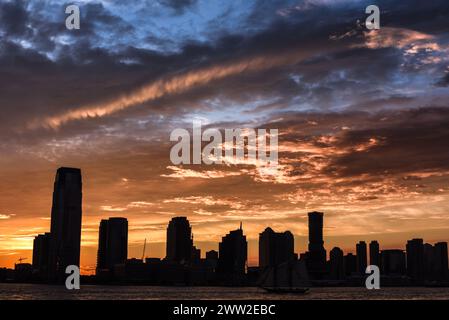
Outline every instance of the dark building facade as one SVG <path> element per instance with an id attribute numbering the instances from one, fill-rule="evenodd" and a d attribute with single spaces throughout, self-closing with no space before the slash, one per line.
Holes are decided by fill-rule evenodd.
<path id="1" fill-rule="evenodd" d="M 294 259 L 294 238 L 292 233 L 288 231 L 282 233 L 278 233 L 274 232 L 271 228 L 266 228 L 263 232 L 259 234 L 259 267 L 262 269 L 268 267 L 272 267 L 280 264 Z"/>
<path id="2" fill-rule="evenodd" d="M 195 246 L 192 246 L 191 258 L 190 261 L 195 264 L 199 264 L 201 261 L 201 250 Z"/>
<path id="3" fill-rule="evenodd" d="M 357 269 L 357 259 L 355 255 L 351 253 L 348 253 L 348 254 L 344 256 L 344 260 L 345 272 L 346 276 L 353 276 Z"/>
<path id="4" fill-rule="evenodd" d="M 36 274 L 40 277 L 46 277 L 48 273 L 49 254 L 50 250 L 50 241 L 51 233 L 44 233 L 46 234 L 41 234 L 35 237 L 33 243 L 33 259 L 32 263 L 33 271 Z"/>
<path id="5" fill-rule="evenodd" d="M 380 250 L 379 243 L 376 241 L 374 240 L 370 242 L 369 247 L 370 265 L 375 265 L 379 267 L 380 269 Z"/>
<path id="6" fill-rule="evenodd" d="M 326 251 L 324 247 L 323 234 L 323 219 L 324 213 L 320 212 L 309 212 L 308 215 L 309 239 L 308 250 L 306 258 L 307 266 L 309 273 L 313 276 L 318 277 L 325 272 L 326 262 Z"/>
<path id="7" fill-rule="evenodd" d="M 218 261 L 219 256 L 218 252 L 214 250 L 211 250 L 206 252 L 206 259 L 209 260 L 214 260 Z"/>
<path id="8" fill-rule="evenodd" d="M 219 256 L 218 251 L 212 250 L 207 252 L 206 251 L 206 256 L 205 261 L 206 265 L 211 268 L 215 272 L 217 268 L 218 264 Z"/>
<path id="9" fill-rule="evenodd" d="M 434 245 L 428 244 L 424 244 L 424 276 L 426 280 L 447 280 L 448 268 L 448 259 L 447 242 L 439 242 Z"/>
<path id="10" fill-rule="evenodd" d="M 360 274 L 365 274 L 365 272 L 367 265 L 367 246 L 365 241 L 360 241 L 360 242 L 356 244 L 356 248 L 357 266 L 357 272 Z"/>
<path id="11" fill-rule="evenodd" d="M 400 276 L 406 274 L 406 257 L 404 251 L 399 249 L 393 249 L 389 250 L 381 250 L 381 262 L 380 260 L 381 267 L 381 272 L 383 275 L 394 276 Z"/>
<path id="12" fill-rule="evenodd" d="M 99 238 L 97 260 L 97 275 L 106 272 L 112 272 L 115 265 L 126 263 L 128 252 L 128 222 L 126 218 L 115 217 L 100 221 L 99 234 Z"/>
<path id="13" fill-rule="evenodd" d="M 241 227 L 239 229 L 232 231 L 222 238 L 222 240 L 219 245 L 219 257 L 217 269 L 218 272 L 226 276 L 226 280 L 234 283 L 242 281 L 246 273 L 247 251 L 247 241 L 245 236 Z"/>
<path id="14" fill-rule="evenodd" d="M 193 244 L 191 228 L 190 224 L 186 217 L 174 217 L 169 223 L 167 230 L 166 256 L 166 260 L 179 263 L 187 263 L 191 261 L 193 250 Z"/>
<path id="15" fill-rule="evenodd" d="M 436 268 L 435 270 L 436 280 L 447 280 L 449 279 L 448 260 L 448 247 L 447 242 L 439 242 L 434 245 L 434 251 Z"/>
<path id="16" fill-rule="evenodd" d="M 343 251 L 339 248 L 338 247 L 334 247 L 330 252 L 329 268 L 330 278 L 334 280 L 341 280 L 345 278 L 344 257 Z"/>
<path id="17" fill-rule="evenodd" d="M 426 243 L 424 245 L 424 277 L 427 279 L 433 279 L 434 277 L 434 271 L 436 262 L 435 259 L 435 252 L 434 248 L 435 247 L 430 244 Z"/>
<path id="18" fill-rule="evenodd" d="M 65 276 L 65 270 L 67 266 L 72 265 L 79 266 L 80 258 L 81 227 L 82 211 L 82 185 L 81 170 L 73 168 L 59 168 L 57 171 L 54 186 L 51 219 L 51 236 L 49 258 L 49 278 L 52 280 L 62 280 Z"/>
<path id="19" fill-rule="evenodd" d="M 412 280 L 416 281 L 420 281 L 424 279 L 424 268 L 425 264 L 424 255 L 424 248 L 423 239 L 412 239 L 407 242 L 406 249 L 407 255 L 406 260 L 407 270 L 407 274 Z"/>

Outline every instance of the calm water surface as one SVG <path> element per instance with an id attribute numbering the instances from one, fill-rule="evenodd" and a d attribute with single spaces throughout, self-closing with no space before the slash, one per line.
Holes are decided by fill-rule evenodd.
<path id="1" fill-rule="evenodd" d="M 242 299 L 273 300 L 326 299 L 341 299 L 345 300 L 364 299 L 382 299 L 395 300 L 428 299 L 449 300 L 449 288 L 385 288 L 378 290 L 368 290 L 364 288 L 312 288 L 307 295 L 277 295 L 269 294 L 258 288 L 187 287 L 160 287 L 138 286 L 100 286 L 86 285 L 77 291 L 68 291 L 62 286 L 56 286 L 29 284 L 0 284 L 0 300 L 9 299 L 48 299 L 52 300 L 61 299 L 75 299 L 88 300 L 105 299 L 128 300 L 161 300 L 184 299 L 188 300 L 215 299 L 221 299 L 238 300 Z"/>

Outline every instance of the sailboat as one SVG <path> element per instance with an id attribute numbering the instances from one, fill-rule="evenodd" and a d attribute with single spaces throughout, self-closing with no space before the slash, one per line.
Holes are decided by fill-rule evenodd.
<path id="1" fill-rule="evenodd" d="M 309 292 L 309 281 L 306 267 L 303 261 L 298 260 L 296 261 L 291 261 L 283 263 L 273 267 L 269 267 L 264 270 L 260 278 L 259 285 L 261 288 L 270 293 L 284 294 L 288 293 L 299 294 L 303 294 Z"/>

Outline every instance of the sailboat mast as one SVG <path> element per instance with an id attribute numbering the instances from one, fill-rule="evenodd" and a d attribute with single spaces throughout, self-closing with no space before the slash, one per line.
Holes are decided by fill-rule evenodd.
<path id="1" fill-rule="evenodd" d="M 275 263 L 273 270 L 274 274 L 273 272 L 273 281 L 274 287 L 278 287 L 277 275 L 278 269 L 276 264 Z"/>

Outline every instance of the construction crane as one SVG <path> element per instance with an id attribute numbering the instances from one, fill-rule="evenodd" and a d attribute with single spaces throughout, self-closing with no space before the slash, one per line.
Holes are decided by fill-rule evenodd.
<path id="1" fill-rule="evenodd" d="M 28 259 L 26 258 L 22 258 L 22 257 L 18 259 L 19 264 L 23 263 L 21 262 Z"/>
<path id="2" fill-rule="evenodd" d="M 144 261 L 145 257 L 146 243 L 146 237 L 145 239 L 143 248 L 142 261 Z"/>

